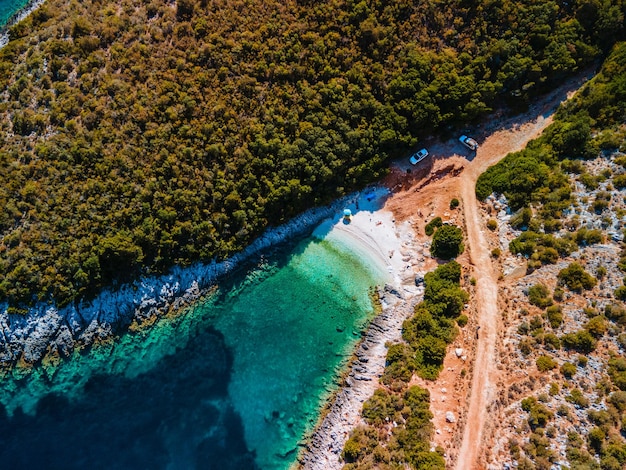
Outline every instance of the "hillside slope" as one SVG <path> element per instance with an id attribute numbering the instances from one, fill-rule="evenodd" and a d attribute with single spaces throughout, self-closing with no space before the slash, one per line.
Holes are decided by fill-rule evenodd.
<path id="1" fill-rule="evenodd" d="M 501 102 L 524 107 L 527 100 L 601 55 L 623 32 L 624 2 L 490 1 L 472 2 L 471 8 L 461 1 L 408 3 L 334 1 L 329 3 L 236 1 L 118 2 L 52 0 L 9 31 L 12 41 L 0 51 L 0 235 L 0 299 L 17 312 L 40 299 L 64 305 L 78 298 L 92 295 L 102 287 L 126 281 L 142 273 L 163 272 L 173 265 L 225 257 L 243 248 L 265 229 L 384 175 L 388 159 L 406 154 L 423 134 L 480 117 Z"/>

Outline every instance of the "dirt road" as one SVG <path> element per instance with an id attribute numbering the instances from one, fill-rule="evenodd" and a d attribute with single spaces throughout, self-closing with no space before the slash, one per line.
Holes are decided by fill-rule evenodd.
<path id="1" fill-rule="evenodd" d="M 390 211 L 390 224 L 400 227 L 412 227 L 411 247 L 404 238 L 398 251 L 421 273 L 436 268 L 436 262 L 427 254 L 429 238 L 423 234 L 424 224 L 436 215 L 444 216 L 446 222 L 466 225 L 467 229 L 469 255 L 465 254 L 458 261 L 464 264 L 469 261 L 476 279 L 475 300 L 480 335 L 476 345 L 470 397 L 465 402 L 467 382 L 460 379 L 459 371 L 468 365 L 452 351 L 447 356 L 457 363 L 454 367 L 445 367 L 437 381 L 420 383 L 430 390 L 434 426 L 439 431 L 433 444 L 445 447 L 450 459 L 447 464 L 460 470 L 469 470 L 487 467 L 483 457 L 485 446 L 484 438 L 488 405 L 496 395 L 497 362 L 495 358 L 500 318 L 497 307 L 499 274 L 492 267 L 489 247 L 484 233 L 485 223 L 481 217 L 474 187 L 479 175 L 509 153 L 524 148 L 528 141 L 538 136 L 549 124 L 556 107 L 585 80 L 581 76 L 563 86 L 539 102 L 525 114 L 506 121 L 491 121 L 473 133 L 481 145 L 476 155 L 470 155 L 456 139 L 445 142 L 425 142 L 433 157 L 416 166 L 409 165 L 408 158 L 394 163 L 391 173 L 384 183 L 392 192 L 382 212 Z M 372 382 L 356 382 L 367 385 L 365 394 L 356 396 L 354 386 L 339 392 L 343 396 L 332 405 L 336 411 L 329 414 L 316 432 L 308 453 L 301 459 L 303 468 L 341 468 L 339 455 L 351 428 L 358 422 L 362 403 L 377 385 L 377 374 L 372 372 Z M 464 429 L 453 429 L 445 420 L 451 403 L 458 403 L 459 408 L 467 409 Z M 389 317 L 398 320 L 388 332 L 394 331 L 394 340 L 399 338 L 405 311 L 394 306 Z M 378 364 L 380 370 L 384 367 L 386 338 L 377 342 L 382 350 L 376 360 L 369 360 L 368 365 Z M 452 198 L 463 199 L 463 214 L 451 210 L 449 204 Z M 372 252 L 384 258 L 387 251 L 372 247 Z M 464 346 L 469 350 L 473 339 Z M 376 243 L 382 242 L 378 233 Z M 367 231 L 358 237 L 369 236 Z"/>
<path id="2" fill-rule="evenodd" d="M 499 332 L 500 317 L 498 311 L 498 274 L 494 269 L 491 262 L 490 251 L 484 232 L 486 228 L 479 212 L 479 204 L 475 196 L 475 186 L 477 178 L 489 167 L 511 152 L 521 150 L 527 142 L 538 136 L 552 121 L 552 116 L 556 106 L 580 86 L 581 80 L 579 79 L 561 87 L 527 115 L 518 119 L 519 125 L 510 125 L 490 135 L 482 143 L 475 157 L 460 175 L 460 191 L 462 198 L 466 224 L 470 259 L 476 280 L 477 323 L 479 327 L 470 396 L 461 447 L 456 459 L 456 470 L 483 469 L 487 464 L 481 459 L 484 448 L 484 432 L 488 406 L 496 396 L 495 384 L 497 371 L 496 344 Z"/>

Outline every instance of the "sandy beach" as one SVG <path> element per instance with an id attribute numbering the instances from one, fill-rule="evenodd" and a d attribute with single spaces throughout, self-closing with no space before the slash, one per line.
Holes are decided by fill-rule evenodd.
<path id="1" fill-rule="evenodd" d="M 348 222 L 339 216 L 325 221 L 314 231 L 312 235 L 348 245 L 364 262 L 385 275 L 385 282 L 379 289 L 382 311 L 372 322 L 357 351 L 345 381 L 316 430 L 299 460 L 304 469 L 339 469 L 344 465 L 339 458 L 351 430 L 363 422 L 360 414 L 363 402 L 370 398 L 378 385 L 378 380 L 384 371 L 387 349 L 384 345 L 390 341 L 398 341 L 401 337 L 402 322 L 412 314 L 414 305 L 420 300 L 423 289 L 415 286 L 415 276 L 423 271 L 424 258 L 421 254 L 423 247 L 419 246 L 410 222 L 396 223 L 393 213 L 384 207 L 391 192 L 384 187 L 365 191 L 351 204 L 345 207 L 353 213 Z"/>

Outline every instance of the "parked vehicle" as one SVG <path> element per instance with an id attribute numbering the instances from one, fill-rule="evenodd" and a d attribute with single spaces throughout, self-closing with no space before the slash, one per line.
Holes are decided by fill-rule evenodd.
<path id="1" fill-rule="evenodd" d="M 465 135 L 462 135 L 459 139 L 460 142 L 469 149 L 473 151 L 476 151 L 478 147 L 478 143 L 473 139 L 472 138 Z"/>
<path id="2" fill-rule="evenodd" d="M 415 165 L 424 159 L 429 155 L 428 150 L 424 148 L 413 154 L 410 158 L 410 162 L 414 165 Z"/>

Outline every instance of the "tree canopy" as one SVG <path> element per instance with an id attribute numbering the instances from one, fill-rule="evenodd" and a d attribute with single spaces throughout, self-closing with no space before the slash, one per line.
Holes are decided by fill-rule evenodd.
<path id="1" fill-rule="evenodd" d="M 454 258 L 463 252 L 464 248 L 462 243 L 463 239 L 463 233 L 461 229 L 453 225 L 445 224 L 438 228 L 433 237 L 430 251 L 433 256 L 444 259 L 450 259 Z"/>
<path id="2" fill-rule="evenodd" d="M 227 257 L 245 246 L 269 226 L 276 225 L 311 206 L 323 204 L 384 175 L 388 159 L 407 154 L 427 132 L 479 118 L 501 102 L 525 107 L 529 100 L 604 53 L 623 33 L 624 4 L 620 0 L 563 2 L 554 0 L 412 2 L 335 0 L 322 3 L 225 0 L 144 1 L 51 0 L 9 31 L 11 40 L 0 52 L 0 273 L 0 300 L 24 307 L 38 300 L 66 303 L 142 273 L 163 272 L 173 265 Z M 563 132 L 562 152 L 580 143 L 580 131 Z M 535 184 L 532 180 L 515 182 L 520 188 Z"/>

